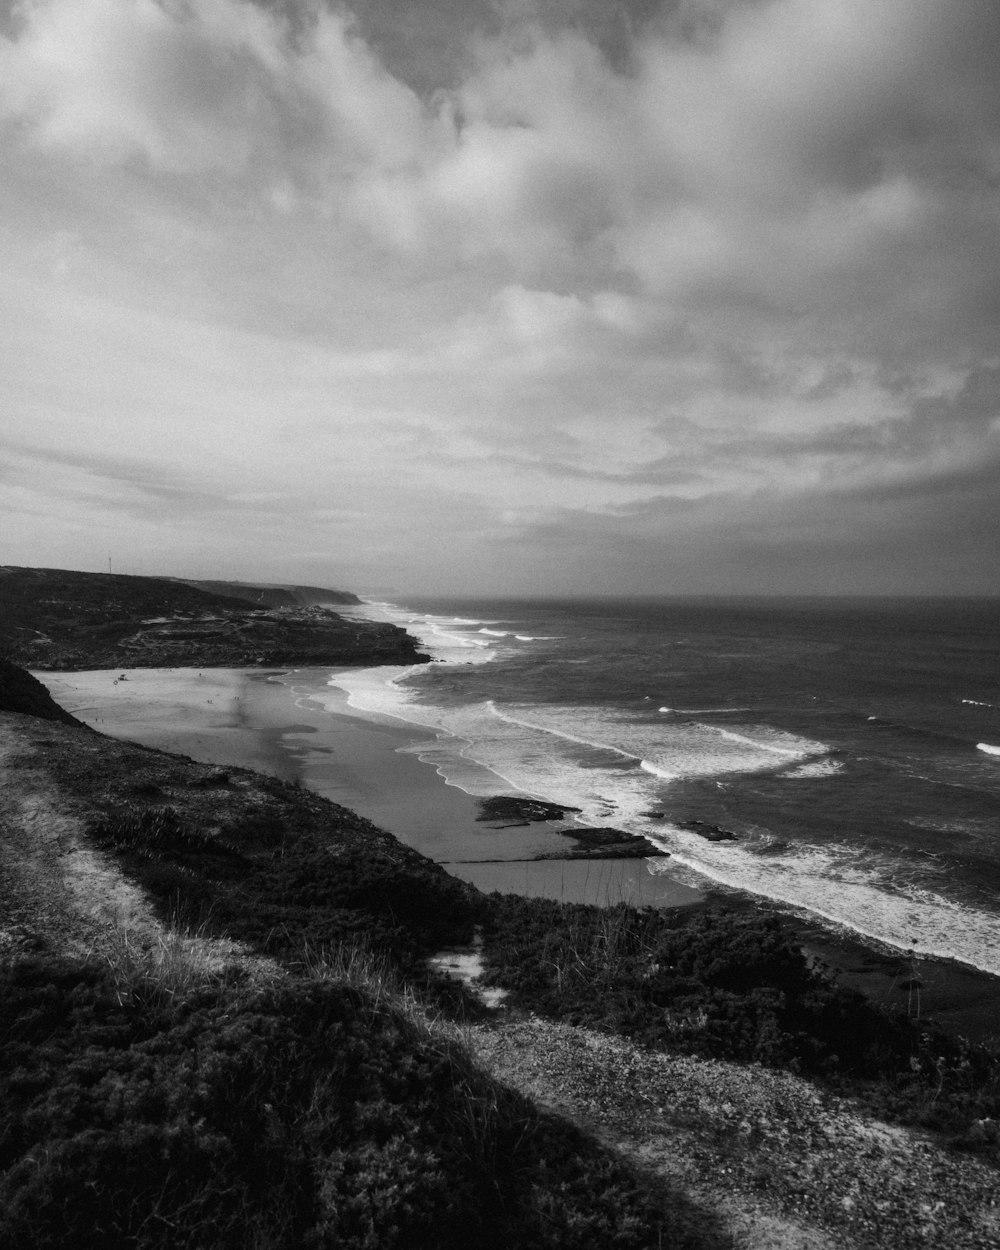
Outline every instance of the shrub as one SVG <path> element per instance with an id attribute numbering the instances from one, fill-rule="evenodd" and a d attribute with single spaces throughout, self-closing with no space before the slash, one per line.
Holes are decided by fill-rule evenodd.
<path id="1" fill-rule="evenodd" d="M 393 1246 L 444 1250 L 610 1246 L 631 1250 L 658 1244 L 663 1220 L 635 1180 L 615 1160 L 570 1128 L 540 1116 L 530 1104 L 477 1069 L 453 1036 L 396 1009 L 387 990 L 383 1002 L 334 976 L 287 978 L 261 988 L 229 984 L 204 968 L 170 995 L 147 993 L 143 967 L 114 980 L 97 967 L 33 959 L 0 973 L 0 994 L 8 1008 L 0 1024 L 0 1091 L 7 1112 L 0 1135 L 0 1244 L 35 1250 L 80 1246 L 231 1250 L 382 1250 Z"/>
<path id="2" fill-rule="evenodd" d="M 783 1065 L 848 1086 L 885 1114 L 960 1133 L 972 1120 L 1000 1116 L 1000 1052 L 976 1046 L 883 1009 L 810 966 L 785 924 L 776 916 L 711 908 L 674 913 L 623 906 L 609 909 L 493 895 L 484 935 L 491 980 L 511 991 L 522 1004 L 551 1015 L 629 1035 L 649 1045 L 719 1057 Z"/>
<path id="3" fill-rule="evenodd" d="M 194 828 L 171 807 L 142 808 L 127 802 L 117 806 L 91 828 L 96 839 L 119 857 L 125 871 L 151 895 L 163 915 L 238 940 L 279 959 L 298 961 L 305 947 L 324 948 L 364 936 L 368 944 L 386 952 L 400 968 L 415 971 L 429 951 L 471 938 L 474 909 L 469 888 L 428 861 L 398 845 L 386 846 L 386 836 L 345 812 L 343 824 L 331 824 L 332 804 L 313 812 L 305 801 L 294 810 L 297 825 L 280 827 L 275 812 L 268 809 L 237 817 L 230 827 L 211 832 Z"/>

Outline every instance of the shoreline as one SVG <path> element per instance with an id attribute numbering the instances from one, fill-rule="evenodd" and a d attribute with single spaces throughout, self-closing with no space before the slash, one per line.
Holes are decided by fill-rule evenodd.
<path id="1" fill-rule="evenodd" d="M 304 786 L 362 816 L 477 888 L 570 902 L 608 904 L 622 901 L 637 906 L 684 906 L 702 903 L 705 892 L 648 868 L 644 859 L 569 858 L 569 841 L 545 823 L 499 831 L 478 820 L 480 800 L 450 783 L 419 755 L 438 740 L 435 731 L 351 708 L 331 669 L 168 669 L 126 670 L 123 683 L 117 670 L 36 674 L 61 705 L 84 722 L 106 734 L 214 764 L 252 768 Z"/>
<path id="2" fill-rule="evenodd" d="M 251 768 L 306 787 L 368 819 L 479 889 L 566 902 L 691 908 L 719 901 L 730 908 L 769 910 L 786 917 L 806 952 L 837 973 L 841 982 L 880 1003 L 905 1008 L 913 995 L 903 987 L 913 971 L 908 954 L 817 917 L 805 916 L 764 897 L 706 881 L 700 889 L 672 878 L 668 859 L 651 872 L 644 859 L 535 859 L 566 846 L 564 838 L 542 823 L 498 832 L 477 821 L 478 799 L 446 781 L 437 769 L 418 757 L 437 740 L 435 731 L 351 708 L 331 669 L 257 669 L 127 669 L 123 683 L 115 670 L 36 674 L 66 710 L 105 734 L 215 764 Z M 1000 979 L 964 962 L 918 956 L 915 968 L 920 979 L 923 1014 L 974 1040 L 1000 1031 Z"/>

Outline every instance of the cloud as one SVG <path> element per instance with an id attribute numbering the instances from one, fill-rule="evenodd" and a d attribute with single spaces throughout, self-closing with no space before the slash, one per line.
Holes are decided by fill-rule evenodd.
<path id="1" fill-rule="evenodd" d="M 11 435 L 47 454 L 88 516 L 121 514 L 190 532 L 186 516 L 212 515 L 251 564 L 264 532 L 362 533 L 373 559 L 393 562 L 392 541 L 437 585 L 450 578 L 443 534 L 480 570 L 512 551 L 542 578 L 529 547 L 576 552 L 565 566 L 585 585 L 586 547 L 608 576 L 681 547 L 677 567 L 737 571 L 753 525 L 764 536 L 754 557 L 776 571 L 782 542 L 791 553 L 834 533 L 868 550 L 879 517 L 905 548 L 905 533 L 939 535 L 942 550 L 959 542 L 939 500 L 967 519 L 987 504 L 998 435 L 1000 97 L 995 90 L 1000 11 L 992 0 L 710 0 L 513 4 L 360 0 L 350 9 L 296 0 L 34 0 L 0 25 L 0 237 L 9 261 L 0 307 L 9 331 L 0 356 Z M 45 499 L 41 473 L 24 507 Z"/>
<path id="2" fill-rule="evenodd" d="M 463 81 L 424 99 L 382 65 L 347 16 L 322 9 L 293 25 L 274 12 L 237 0 L 191 0 L 183 5 L 144 0 L 38 3 L 20 39 L 3 41 L 3 111 L 27 122 L 29 143 L 120 163 L 139 157 L 160 173 L 224 176 L 257 184 L 280 212 L 307 195 L 316 208 L 360 223 L 383 245 L 439 257 L 443 237 L 466 258 L 501 256 L 517 281 L 539 288 L 625 278 L 664 299 L 757 302 L 783 316 L 800 316 L 804 304 L 836 316 L 838 301 L 854 307 L 865 275 L 888 273 L 900 254 L 947 242 L 942 226 L 958 217 L 966 231 L 996 227 L 996 204 L 968 191 L 978 177 L 987 192 L 997 171 L 996 142 L 1000 119 L 983 38 L 998 35 L 996 8 L 971 0 L 959 12 L 938 2 L 782 0 L 726 8 L 713 39 L 694 43 L 646 28 L 623 73 L 580 28 L 551 31 L 519 23 L 503 35 L 482 37 Z M 877 300 L 900 295 L 891 283 L 866 292 Z"/>

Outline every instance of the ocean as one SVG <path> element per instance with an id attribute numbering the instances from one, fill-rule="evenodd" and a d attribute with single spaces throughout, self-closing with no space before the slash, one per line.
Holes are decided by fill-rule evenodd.
<path id="1" fill-rule="evenodd" d="M 580 822 L 640 832 L 670 853 L 646 866 L 692 884 L 736 889 L 901 949 L 954 959 L 1000 976 L 1000 603 L 980 600 L 680 600 L 511 601 L 415 599 L 404 604 L 368 603 L 359 613 L 401 625 L 421 640 L 435 664 L 341 672 L 331 679 L 355 709 L 426 729 L 411 749 L 449 783 L 473 795 L 520 792 L 580 809 Z M 712 827 L 733 836 L 715 842 L 701 835 Z"/>

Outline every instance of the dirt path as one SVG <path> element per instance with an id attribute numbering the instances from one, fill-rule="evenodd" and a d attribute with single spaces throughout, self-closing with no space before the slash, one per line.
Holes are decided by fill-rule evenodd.
<path id="1" fill-rule="evenodd" d="M 47 735 L 44 723 L 29 735 L 8 715 L 0 719 L 0 895 L 6 904 L 0 919 L 0 947 L 31 946 L 44 937 L 49 947 L 77 954 L 99 947 L 123 931 L 145 946 L 157 940 L 163 930 L 142 893 L 86 838 L 80 805 L 62 792 L 56 775 L 46 762 Z"/>
<path id="2" fill-rule="evenodd" d="M 126 952 L 150 958 L 153 964 L 183 955 L 209 969 L 236 962 L 263 976 L 273 973 L 271 962 L 248 954 L 240 944 L 224 939 L 210 939 L 173 930 L 160 921 L 142 890 L 125 878 L 115 861 L 94 844 L 85 829 L 99 812 L 69 792 L 60 780 L 60 771 L 71 757 L 74 767 L 86 766 L 87 753 L 93 754 L 93 775 L 99 775 L 115 745 L 102 737 L 14 713 L 0 713 L 0 956 L 35 950 L 79 956 L 89 954 L 119 960 Z"/>
<path id="3" fill-rule="evenodd" d="M 702 1208 L 721 1213 L 737 1250 L 865 1250 L 869 1247 L 885 1250 L 996 1250 L 1000 1245 L 1000 1187 L 996 1171 L 968 1156 L 951 1153 L 921 1134 L 877 1122 L 847 1101 L 824 1093 L 793 1075 L 757 1067 L 644 1051 L 621 1039 L 530 1018 L 477 1027 L 470 1034 L 474 1051 L 496 1076 L 557 1113 L 568 1117 L 636 1163 L 667 1192 L 684 1192 Z"/>

